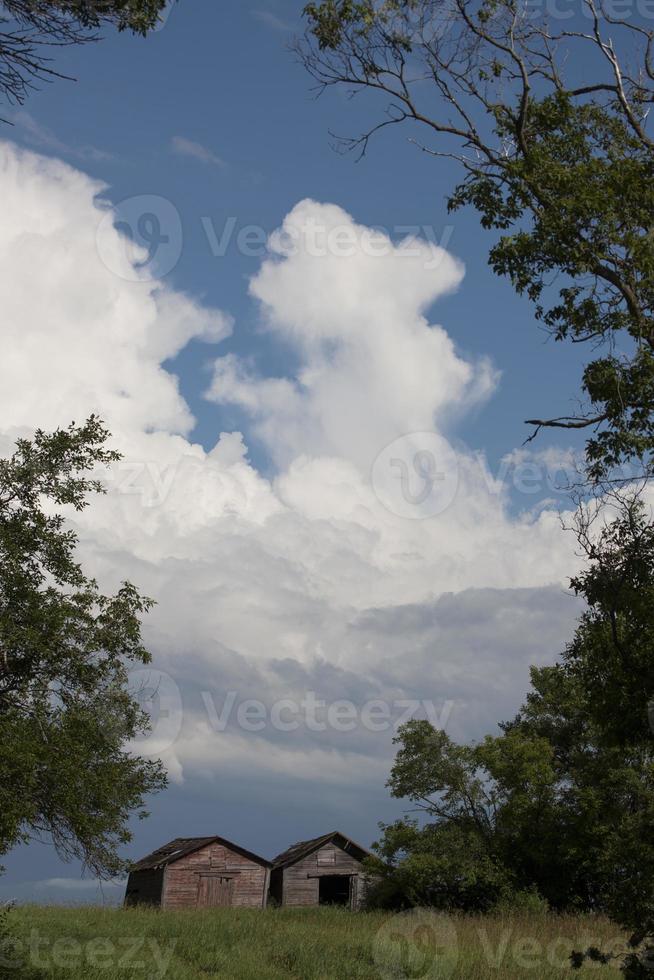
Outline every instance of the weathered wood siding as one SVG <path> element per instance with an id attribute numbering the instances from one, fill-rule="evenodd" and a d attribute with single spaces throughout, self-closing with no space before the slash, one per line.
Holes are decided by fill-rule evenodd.
<path id="1" fill-rule="evenodd" d="M 344 875 L 353 876 L 352 895 L 352 908 L 359 908 L 364 896 L 365 881 L 361 862 L 331 842 L 283 870 L 282 901 L 283 906 L 314 906 L 319 904 L 319 877 L 323 875 Z"/>
<path id="2" fill-rule="evenodd" d="M 159 869 L 131 872 L 128 879 L 125 901 L 125 905 L 135 905 L 139 904 L 160 905 L 161 901 L 164 876 L 164 869 Z"/>
<path id="3" fill-rule="evenodd" d="M 163 895 L 163 907 L 171 910 L 197 907 L 201 876 L 209 874 L 224 875 L 234 881 L 231 890 L 231 904 L 236 907 L 264 907 L 266 903 L 269 873 L 267 868 L 252 861 L 246 857 L 218 843 L 213 843 L 168 865 L 165 871 Z"/>

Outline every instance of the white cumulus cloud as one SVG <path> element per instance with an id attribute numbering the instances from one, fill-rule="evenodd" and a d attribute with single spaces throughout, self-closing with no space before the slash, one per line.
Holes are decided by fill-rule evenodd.
<path id="1" fill-rule="evenodd" d="M 125 457 L 108 479 L 109 493 L 76 519 L 86 566 L 108 589 L 127 577 L 159 602 L 145 628 L 156 662 L 183 688 L 184 725 L 166 757 L 176 778 L 229 776 L 241 761 L 289 780 L 352 784 L 365 769 L 381 776 L 393 751 L 387 738 L 301 731 L 291 736 L 269 727 L 255 738 L 236 730 L 221 736 L 208 721 L 200 691 L 231 689 L 269 701 L 308 689 L 354 700 L 413 697 L 456 700 L 452 723 L 462 737 L 514 708 L 525 686 L 529 662 L 556 654 L 576 610 L 562 592 L 573 549 L 552 510 L 514 519 L 482 460 L 455 439 L 460 415 L 491 396 L 499 376 L 486 360 L 462 356 L 445 328 L 431 322 L 431 305 L 462 284 L 463 264 L 442 249 L 417 239 L 396 243 L 359 225 L 337 206 L 304 200 L 286 217 L 250 287 L 265 329 L 292 353 L 286 377 L 260 377 L 245 360 L 211 349 L 233 330 L 231 318 L 168 286 L 113 272 L 99 257 L 95 233 L 106 215 L 105 188 L 78 170 L 4 143 L 0 145 L 2 358 L 0 362 L 0 445 L 5 451 L 17 434 L 101 415 Z M 427 432 L 455 446 L 456 485 L 448 506 L 424 520 L 412 520 L 381 500 L 371 476 L 374 461 L 392 441 L 409 436 L 408 496 L 420 511 L 420 483 L 446 477 L 428 470 L 410 435 Z M 208 398 L 242 407 L 250 421 L 245 433 L 216 433 L 213 448 L 192 442 L 194 420 L 170 368 L 163 366 L 193 338 L 202 339 L 215 363 Z M 103 253 L 136 261 L 122 230 L 104 228 Z M 266 446 L 275 472 L 268 479 L 249 462 L 247 443 L 253 437 Z M 390 458 L 400 475 L 406 460 Z"/>
<path id="2" fill-rule="evenodd" d="M 369 469 L 377 452 L 387 443 L 408 432 L 427 431 L 490 394 L 497 377 L 486 360 L 473 364 L 459 356 L 444 328 L 429 323 L 424 312 L 437 298 L 456 289 L 464 277 L 463 265 L 441 247 L 415 238 L 394 244 L 382 233 L 357 225 L 343 209 L 306 200 L 297 205 L 269 241 L 269 257 L 251 284 L 251 293 L 259 301 L 269 330 L 294 349 L 301 366 L 292 380 L 251 377 L 245 366 L 229 356 L 218 359 L 209 397 L 219 402 L 235 402 L 252 413 L 257 435 L 263 439 L 281 467 L 303 454 L 344 458 Z"/>

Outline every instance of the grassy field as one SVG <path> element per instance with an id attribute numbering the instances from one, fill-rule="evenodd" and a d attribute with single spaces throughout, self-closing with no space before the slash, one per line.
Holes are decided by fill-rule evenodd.
<path id="1" fill-rule="evenodd" d="M 573 973 L 567 961 L 571 949 L 595 945 L 606 947 L 618 938 L 616 929 L 603 919 L 544 916 L 482 917 L 443 917 L 428 913 L 393 916 L 378 913 L 354 914 L 336 909 L 251 911 L 227 910 L 180 913 L 119 909 L 18 907 L 10 916 L 17 944 L 8 958 L 6 951 L 0 976 L 32 980 L 43 978 L 68 978 L 72 980 L 113 980 L 118 978 L 188 980 L 215 978 L 236 980 L 419 980 L 470 978 L 474 980 L 528 978 L 536 980 L 593 975 L 608 980 L 619 977 L 616 969 L 594 965 Z"/>

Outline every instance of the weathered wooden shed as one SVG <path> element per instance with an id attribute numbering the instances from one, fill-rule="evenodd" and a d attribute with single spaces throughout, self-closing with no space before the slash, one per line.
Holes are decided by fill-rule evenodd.
<path id="1" fill-rule="evenodd" d="M 311 840 L 297 843 L 274 859 L 272 865 L 270 895 L 281 906 L 292 906 L 341 905 L 355 910 L 361 907 L 365 896 L 367 876 L 363 868 L 364 858 L 372 856 L 370 852 L 339 832 L 333 832 Z"/>
<path id="2" fill-rule="evenodd" d="M 267 903 L 271 866 L 270 862 L 221 837 L 202 837 L 198 838 L 178 838 L 133 865 L 129 875 L 125 899 L 125 905 L 148 904 L 170 909 L 206 908 L 230 906 L 237 907 L 265 907 Z"/>

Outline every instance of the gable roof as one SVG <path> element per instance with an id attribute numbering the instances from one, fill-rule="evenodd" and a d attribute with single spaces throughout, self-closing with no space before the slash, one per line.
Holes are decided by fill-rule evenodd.
<path id="1" fill-rule="evenodd" d="M 370 851 L 355 842 L 340 832 L 336 831 L 311 840 L 296 843 L 273 859 L 271 866 L 275 869 L 289 866 L 304 858 L 329 843 L 335 843 L 348 853 L 352 854 L 360 861 L 367 857 L 373 856 Z"/>
<path id="2" fill-rule="evenodd" d="M 192 853 L 212 843 L 218 843 L 265 867 L 270 867 L 271 863 L 265 859 L 219 836 L 210 837 L 178 838 L 161 847 L 131 866 L 130 872 L 150 870 L 171 864 Z"/>

